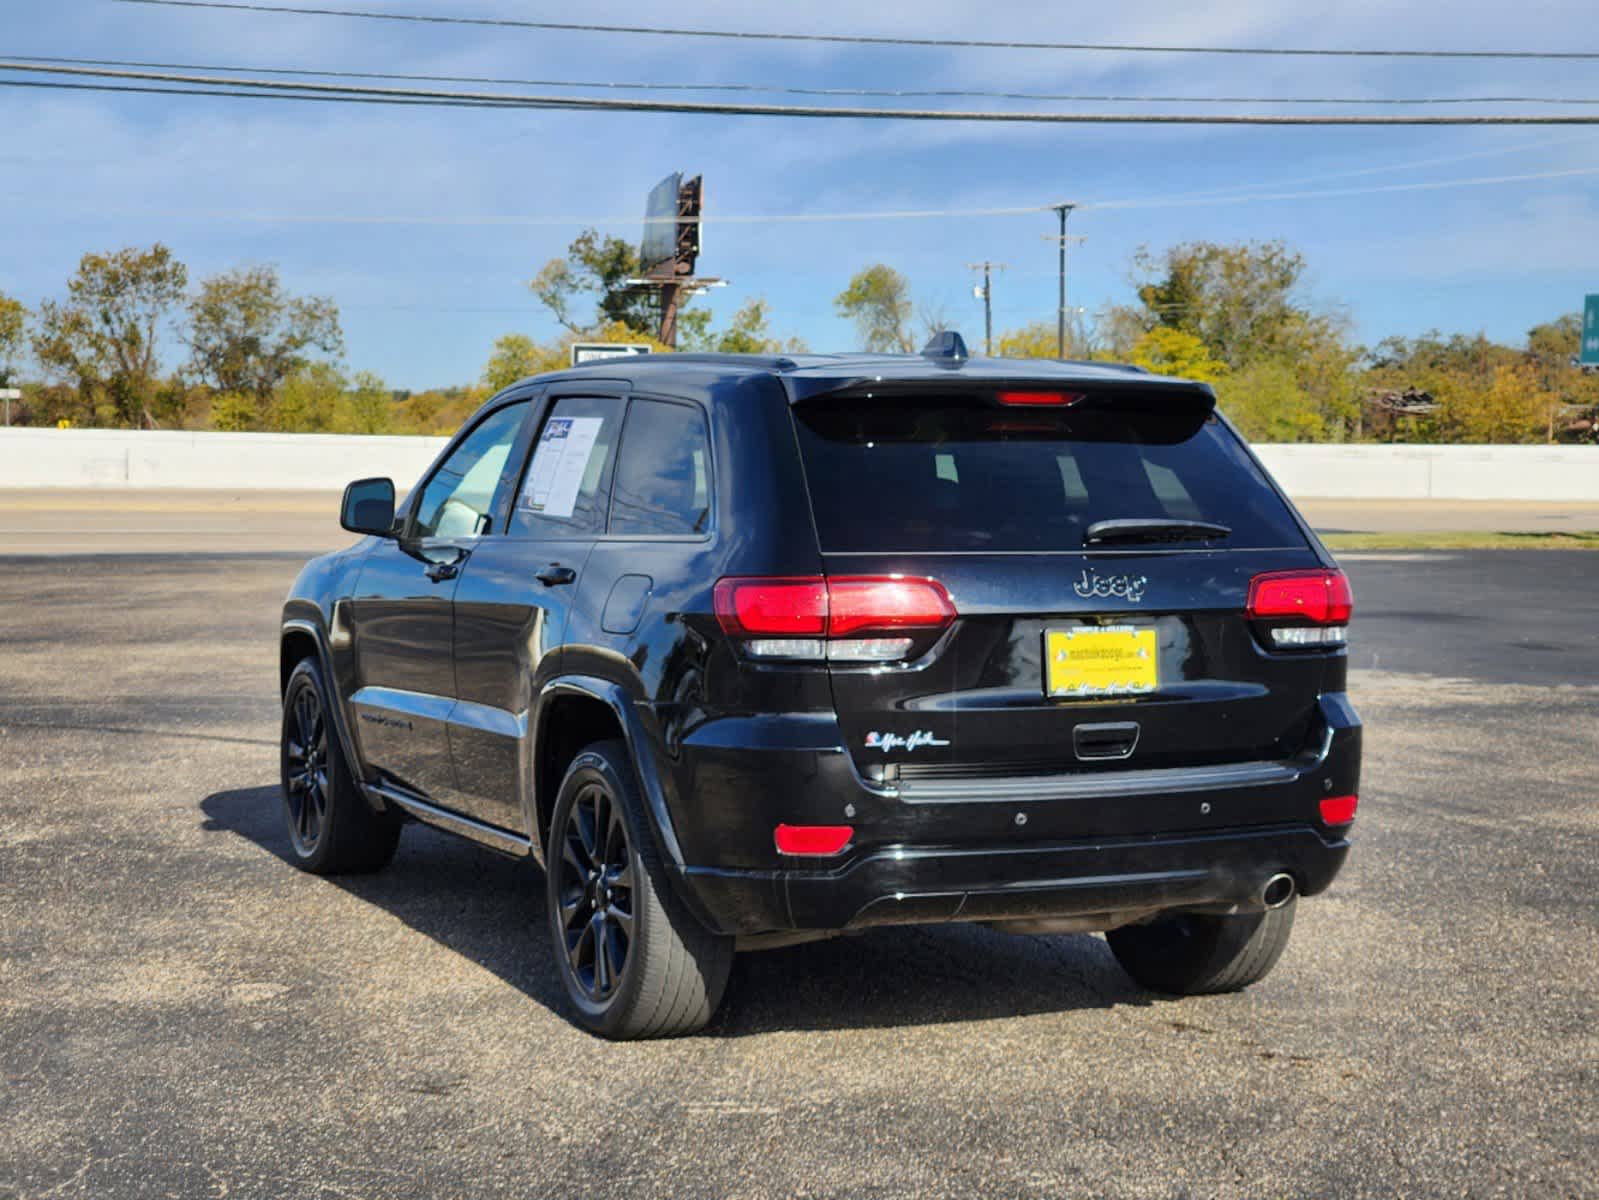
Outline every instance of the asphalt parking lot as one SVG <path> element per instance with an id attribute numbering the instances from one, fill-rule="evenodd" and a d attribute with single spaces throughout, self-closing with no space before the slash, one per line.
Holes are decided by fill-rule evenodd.
<path id="1" fill-rule="evenodd" d="M 616 1046 L 591 1039 L 564 1020 L 531 869 L 413 826 L 386 874 L 333 882 L 294 871 L 276 806 L 276 614 L 299 557 L 262 555 L 0 558 L 0 1196 L 1124 1196 L 1599 1195 L 1599 620 L 1595 620 L 1599 557 L 1573 552 L 1363 555 L 1348 562 L 1359 600 L 1353 690 L 1369 731 L 1355 854 L 1331 893 L 1302 904 L 1293 944 L 1274 974 L 1247 994 L 1172 1002 L 1136 989 L 1097 937 L 1022 938 L 970 927 L 897 930 L 740 958 L 723 1012 L 702 1037 Z"/>

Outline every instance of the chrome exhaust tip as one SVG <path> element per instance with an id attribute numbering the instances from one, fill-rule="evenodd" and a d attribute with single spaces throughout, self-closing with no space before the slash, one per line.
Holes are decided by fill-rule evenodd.
<path id="1" fill-rule="evenodd" d="M 1265 882 L 1259 894 L 1261 903 L 1268 910 L 1281 908 L 1295 898 L 1296 886 L 1293 876 L 1284 872 L 1279 872 L 1269 877 Z"/>

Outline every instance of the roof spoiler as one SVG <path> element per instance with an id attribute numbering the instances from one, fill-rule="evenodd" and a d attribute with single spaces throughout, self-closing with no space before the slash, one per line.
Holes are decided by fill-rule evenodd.
<path id="1" fill-rule="evenodd" d="M 1149 409 L 1160 408 L 1206 416 L 1216 408 L 1216 394 L 1208 384 L 1151 376 L 1131 375 L 1117 379 L 1071 380 L 1056 376 L 1019 374 L 977 379 L 954 373 L 946 376 L 899 379 L 879 376 L 821 379 L 787 376 L 782 379 L 791 404 L 877 398 L 924 398 L 929 401 L 960 398 L 1002 405 L 1001 394 L 1052 393 L 1075 393 L 1081 397 L 1084 409 L 1123 404 Z"/>

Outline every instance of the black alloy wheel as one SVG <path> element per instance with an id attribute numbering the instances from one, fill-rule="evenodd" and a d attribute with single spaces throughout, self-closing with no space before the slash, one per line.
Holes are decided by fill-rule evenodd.
<path id="1" fill-rule="evenodd" d="M 635 769 L 624 743 L 614 739 L 594 743 L 581 750 L 568 765 L 556 798 L 545 846 L 546 915 L 557 969 L 578 1023 L 601 1036 L 616 1039 L 674 1036 L 701 1030 L 714 1012 L 727 984 L 734 938 L 711 931 L 689 913 L 675 893 L 650 828 Z"/>
<path id="2" fill-rule="evenodd" d="M 560 835 L 560 857 L 555 867 L 558 877 L 559 921 L 569 968 L 576 983 L 593 1004 L 605 1004 L 624 982 L 635 935 L 635 880 L 632 851 L 626 822 L 615 798 L 601 781 L 587 781 L 574 797 Z"/>
<path id="3" fill-rule="evenodd" d="M 358 873 L 379 870 L 393 860 L 402 826 L 397 812 L 375 810 L 349 770 L 327 700 L 322 674 L 314 659 L 299 661 L 290 675 L 284 690 L 281 736 L 281 789 L 285 820 L 291 843 L 290 861 L 303 870 L 316 874 Z"/>
<path id="4" fill-rule="evenodd" d="M 305 859 L 315 855 L 326 829 L 330 795 L 328 729 L 320 697 L 314 687 L 300 685 L 288 699 L 282 748 L 284 793 L 290 836 L 298 855 Z"/>

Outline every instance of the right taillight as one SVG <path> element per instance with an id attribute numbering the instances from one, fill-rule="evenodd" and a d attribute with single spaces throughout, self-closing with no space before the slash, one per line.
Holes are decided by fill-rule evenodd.
<path id="1" fill-rule="evenodd" d="M 1344 645 L 1347 641 L 1347 626 L 1353 611 L 1353 594 L 1346 576 L 1335 568 L 1271 572 L 1255 576 L 1250 583 L 1246 614 L 1250 620 L 1261 623 L 1273 647 L 1279 649 L 1315 648 Z"/>
<path id="2" fill-rule="evenodd" d="M 745 654 L 753 658 L 796 661 L 817 660 L 865 664 L 901 661 L 924 649 L 956 618 L 956 610 L 945 588 L 935 580 L 905 576 L 728 577 L 716 582 L 713 607 L 724 631 L 740 640 Z"/>

